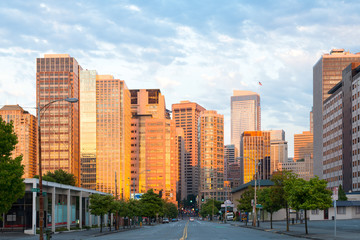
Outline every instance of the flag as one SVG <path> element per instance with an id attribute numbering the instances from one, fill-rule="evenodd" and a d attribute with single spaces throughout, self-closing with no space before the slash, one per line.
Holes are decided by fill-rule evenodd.
<path id="1" fill-rule="evenodd" d="M 261 87 L 262 85 L 262 83 L 260 81 L 258 82 Z"/>

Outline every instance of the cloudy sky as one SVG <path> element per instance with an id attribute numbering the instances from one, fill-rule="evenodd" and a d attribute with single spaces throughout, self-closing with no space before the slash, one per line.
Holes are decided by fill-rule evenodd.
<path id="1" fill-rule="evenodd" d="M 293 156 L 293 135 L 309 129 L 309 113 L 312 107 L 312 68 L 321 55 L 328 52 L 333 48 L 341 48 L 354 53 L 360 51 L 359 39 L 360 1 L 318 1 L 308 0 L 288 1 L 262 0 L 244 1 L 238 0 L 216 1 L 205 0 L 189 1 L 180 0 L 118 1 L 81 1 L 67 0 L 51 1 L 13 0 L 0 2 L 0 106 L 6 104 L 18 104 L 25 107 L 34 107 L 36 94 L 35 87 L 35 59 L 46 53 L 67 53 L 76 58 L 83 68 L 97 70 L 99 74 L 110 74 L 125 81 L 130 89 L 147 88 L 160 88 L 166 99 L 167 108 L 171 110 L 171 104 L 184 100 L 194 101 L 206 108 L 217 111 L 225 116 L 225 143 L 230 144 L 230 98 L 233 90 L 248 90 L 258 92 L 261 96 L 262 130 L 284 129 L 289 146 L 289 156 Z M 25 108 L 34 113 L 32 108 Z"/>

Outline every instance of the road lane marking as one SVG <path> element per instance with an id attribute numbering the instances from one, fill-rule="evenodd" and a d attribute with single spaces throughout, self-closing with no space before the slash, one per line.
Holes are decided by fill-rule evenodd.
<path id="1" fill-rule="evenodd" d="M 186 240 L 187 238 L 187 231 L 189 222 L 188 220 L 185 226 L 183 232 L 183 236 L 179 239 L 182 240 Z"/>

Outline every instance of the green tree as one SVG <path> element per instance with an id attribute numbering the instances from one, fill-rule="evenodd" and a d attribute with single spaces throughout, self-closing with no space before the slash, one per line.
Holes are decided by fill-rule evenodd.
<path id="1" fill-rule="evenodd" d="M 94 194 L 90 195 L 90 203 L 89 207 L 91 214 L 98 216 L 100 216 L 101 221 L 100 228 L 100 232 L 102 232 L 103 218 L 104 215 L 114 210 L 114 197 L 110 195 L 103 195 L 97 194 Z"/>
<path id="2" fill-rule="evenodd" d="M 161 215 L 163 212 L 163 202 L 161 198 L 160 198 L 158 194 L 154 193 L 153 189 L 151 189 L 146 192 L 148 193 L 143 194 L 140 200 L 141 205 L 141 209 L 142 215 L 148 217 L 149 219 L 157 217 L 157 215 Z M 149 221 L 149 225 L 150 223 L 152 221 Z"/>
<path id="3" fill-rule="evenodd" d="M 264 188 L 259 191 L 258 202 L 262 204 L 264 210 L 270 213 L 270 217 L 271 229 L 273 228 L 272 221 L 272 219 L 273 213 L 278 211 L 282 208 L 284 204 L 283 197 L 281 196 L 282 190 L 282 188 L 278 186 L 273 186 L 268 188 Z"/>
<path id="4" fill-rule="evenodd" d="M 293 179 L 292 181 L 288 181 L 285 186 L 285 190 L 289 197 L 289 202 L 292 208 L 298 211 L 303 209 L 305 213 L 305 231 L 308 235 L 307 220 L 307 210 L 313 210 L 320 209 L 324 210 L 332 206 L 332 201 L 331 197 L 332 193 L 330 190 L 326 189 L 328 183 L 324 180 L 320 180 L 317 176 L 307 181 L 301 178 Z"/>
<path id="5" fill-rule="evenodd" d="M 52 172 L 48 171 L 44 176 L 43 174 L 43 180 L 47 181 L 54 182 L 67 185 L 75 186 L 76 184 L 76 179 L 74 175 L 65 171 L 61 169 L 59 169 Z M 39 178 L 38 174 L 33 177 L 35 178 Z"/>
<path id="6" fill-rule="evenodd" d="M 204 217 L 207 217 L 209 214 L 211 217 L 211 221 L 213 216 L 213 215 L 217 215 L 221 207 L 222 202 L 214 199 L 208 199 L 205 204 L 204 204 L 201 206 L 200 215 Z"/>
<path id="7" fill-rule="evenodd" d="M 253 209 L 253 207 L 251 203 L 254 198 L 254 189 L 251 185 L 250 187 L 249 185 L 248 190 L 247 190 L 242 194 L 240 199 L 236 200 L 240 203 L 237 205 L 237 209 L 247 213 L 251 212 Z M 246 220 L 246 224 L 247 226 L 247 222 Z"/>
<path id="8" fill-rule="evenodd" d="M 0 118 L 0 220 L 2 217 L 2 213 L 7 213 L 11 208 L 13 203 L 17 201 L 20 198 L 24 196 L 25 192 L 25 185 L 23 181 L 22 177 L 24 173 L 24 166 L 20 164 L 22 160 L 22 156 L 15 157 L 13 160 L 12 156 L 12 152 L 15 148 L 15 145 L 18 143 L 16 134 L 14 133 L 14 129 L 12 123 L 7 123 Z"/>
<path id="9" fill-rule="evenodd" d="M 274 186 L 279 187 L 279 196 L 281 196 L 283 204 L 283 206 L 286 210 L 286 231 L 289 231 L 289 197 L 288 192 L 285 191 L 285 186 L 287 183 L 292 181 L 297 178 L 297 175 L 289 171 L 280 171 L 275 173 L 274 173 L 271 178 L 271 179 L 274 183 Z"/>
<path id="10" fill-rule="evenodd" d="M 140 202 L 138 200 L 130 199 L 129 200 L 127 203 L 127 208 L 128 214 L 127 214 L 129 218 L 133 219 L 133 224 L 135 221 L 135 219 L 134 218 L 141 215 L 141 209 Z"/>
<path id="11" fill-rule="evenodd" d="M 164 215 L 169 218 L 172 219 L 172 218 L 176 218 L 178 214 L 178 210 L 176 205 L 174 203 L 168 202 L 165 201 L 164 204 Z"/>
<path id="12" fill-rule="evenodd" d="M 343 189 L 341 184 L 340 183 L 338 190 L 338 200 L 341 201 L 347 201 L 348 199 L 344 190 Z"/>

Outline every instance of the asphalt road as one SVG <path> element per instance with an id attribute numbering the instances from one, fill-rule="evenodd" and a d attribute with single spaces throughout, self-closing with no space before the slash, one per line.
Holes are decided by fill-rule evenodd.
<path id="1" fill-rule="evenodd" d="M 209 240 L 214 239 L 218 240 L 243 239 L 254 239 L 258 240 L 263 239 L 300 239 L 295 237 L 277 234 L 268 232 L 232 226 L 229 224 L 222 224 L 195 220 L 194 222 L 190 222 L 187 220 L 183 220 L 178 222 L 173 222 L 168 224 L 164 224 L 153 226 L 145 226 L 141 229 L 105 235 L 86 239 L 98 239 L 96 240 L 110 239 L 144 240 L 142 239 L 151 240 L 186 240 L 184 239 L 193 240 Z M 56 239 L 56 235 L 54 239 Z"/>

